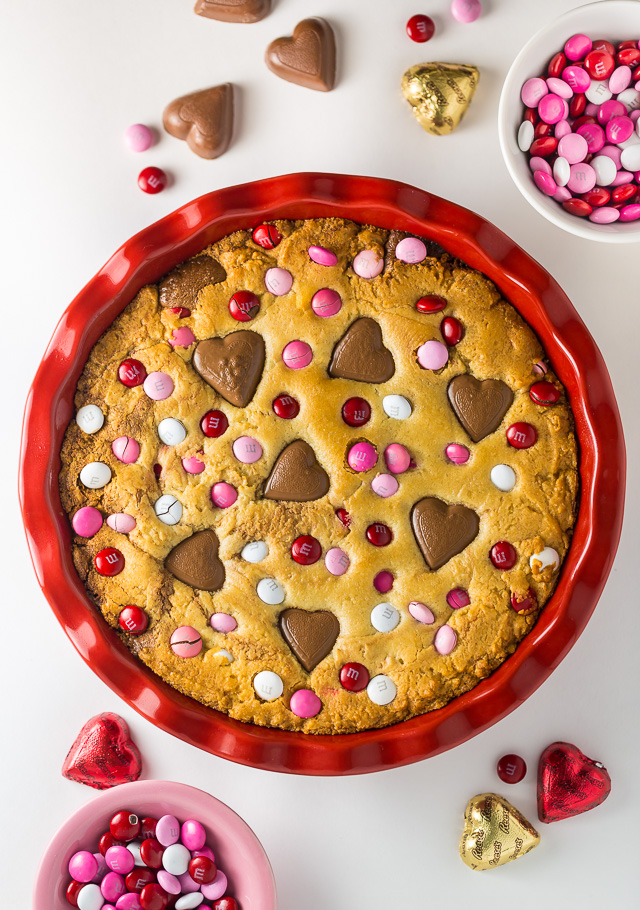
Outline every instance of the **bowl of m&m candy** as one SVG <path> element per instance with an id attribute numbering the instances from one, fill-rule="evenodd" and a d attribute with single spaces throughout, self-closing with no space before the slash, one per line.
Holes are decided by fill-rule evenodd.
<path id="1" fill-rule="evenodd" d="M 517 187 L 538 212 L 556 225 L 582 237 L 609 242 L 640 241 L 640 4 L 635 0 L 602 0 L 570 11 L 536 34 L 518 54 L 505 80 L 500 102 L 499 117 L 500 144 L 507 167 Z"/>
<path id="2" fill-rule="evenodd" d="M 109 789 L 74 812 L 55 833 L 41 860 L 34 886 L 33 910 L 70 910 L 188 910 L 199 907 L 211 910 L 276 910 L 275 885 L 270 863 L 258 839 L 248 825 L 227 806 L 205 792 L 181 783 L 149 780 L 125 784 Z"/>

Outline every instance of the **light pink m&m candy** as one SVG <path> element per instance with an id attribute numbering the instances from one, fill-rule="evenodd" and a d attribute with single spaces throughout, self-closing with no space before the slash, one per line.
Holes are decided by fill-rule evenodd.
<path id="1" fill-rule="evenodd" d="M 210 626 L 216 631 L 227 634 L 235 630 L 238 624 L 234 617 L 225 613 L 214 613 L 210 619 Z"/>
<path id="2" fill-rule="evenodd" d="M 319 697 L 312 691 L 308 689 L 300 689 L 293 694 L 290 700 L 290 709 L 297 716 L 303 718 L 308 718 L 316 716 L 320 711 L 322 707 L 322 703 Z"/>
<path id="3" fill-rule="evenodd" d="M 379 474 L 372 480 L 371 485 L 372 489 L 375 493 L 383 498 L 388 498 L 395 494 L 399 488 L 398 480 L 391 474 Z"/>
<path id="4" fill-rule="evenodd" d="M 323 288 L 315 293 L 311 301 L 311 306 L 313 311 L 317 316 L 325 318 L 336 315 L 340 310 L 342 306 L 342 301 L 340 296 L 335 290 L 328 288 Z"/>
<path id="5" fill-rule="evenodd" d="M 607 224 L 612 223 L 620 219 L 621 215 L 620 211 L 614 207 L 606 206 L 602 206 L 593 210 L 588 217 L 591 222 L 598 224 Z"/>
<path id="6" fill-rule="evenodd" d="M 581 135 L 574 133 L 570 133 L 560 139 L 558 145 L 558 155 L 566 160 L 570 165 L 582 162 L 587 156 L 589 150 L 588 147 L 587 139 Z"/>
<path id="7" fill-rule="evenodd" d="M 417 356 L 420 366 L 433 371 L 438 370 L 445 366 L 448 361 L 449 355 L 449 348 L 444 344 L 434 340 L 426 342 L 418 349 Z"/>
<path id="8" fill-rule="evenodd" d="M 366 279 L 371 279 L 376 277 L 382 272 L 384 265 L 384 260 L 373 250 L 363 250 L 357 254 L 353 261 L 353 271 L 360 277 Z"/>
<path id="9" fill-rule="evenodd" d="M 284 269 L 277 267 L 267 269 L 264 280 L 267 290 L 275 296 L 281 296 L 285 295 L 291 290 L 293 279 L 291 273 Z"/>
<path id="10" fill-rule="evenodd" d="M 408 607 L 409 612 L 412 617 L 422 624 L 431 624 L 435 622 L 435 617 L 431 609 L 421 602 L 411 602 Z"/>
<path id="11" fill-rule="evenodd" d="M 134 530 L 136 526 L 136 520 L 131 516 L 126 513 L 115 513 L 109 516 L 108 515 L 106 522 L 109 527 L 118 532 L 127 534 Z"/>
<path id="12" fill-rule="evenodd" d="M 466 464 L 469 459 L 470 455 L 469 449 L 465 446 L 460 444 L 452 443 L 445 447 L 445 454 L 449 461 L 455 464 Z"/>
<path id="13" fill-rule="evenodd" d="M 466 24 L 473 22 L 478 19 L 482 11 L 480 0 L 452 0 L 450 10 L 452 15 L 458 22 Z"/>
<path id="14" fill-rule="evenodd" d="M 573 91 L 569 85 L 562 79 L 554 77 L 546 78 L 546 83 L 550 93 L 552 93 L 564 99 L 570 99 L 573 95 Z"/>
<path id="15" fill-rule="evenodd" d="M 346 552 L 339 548 L 335 547 L 329 549 L 325 555 L 325 565 L 330 574 L 337 576 L 345 574 L 349 567 L 350 561 Z"/>
<path id="16" fill-rule="evenodd" d="M 349 450 L 347 458 L 348 464 L 354 471 L 361 472 L 367 471 L 374 467 L 378 458 L 376 450 L 370 443 L 364 442 L 360 442 L 353 445 Z"/>
<path id="17" fill-rule="evenodd" d="M 182 890 L 180 881 L 177 877 L 163 869 L 162 869 L 157 872 L 157 881 L 168 894 L 179 895 Z"/>
<path id="18" fill-rule="evenodd" d="M 195 475 L 202 473 L 206 468 L 205 462 L 196 455 L 182 458 L 182 465 L 186 473 Z"/>
<path id="19" fill-rule="evenodd" d="M 125 131 L 123 137 L 125 144 L 131 151 L 138 152 L 146 151 L 153 143 L 154 139 L 154 135 L 151 129 L 143 124 L 138 123 L 130 125 Z"/>
<path id="20" fill-rule="evenodd" d="M 181 825 L 180 838 L 182 843 L 189 851 L 200 850 L 206 844 L 206 832 L 202 824 L 194 819 L 188 819 Z"/>
<path id="21" fill-rule="evenodd" d="M 192 658 L 199 654 L 202 648 L 202 639 L 199 633 L 192 626 L 181 626 L 176 629 L 171 636 L 170 643 L 172 651 L 178 656 L 184 658 Z M 156 829 L 156 837 L 163 846 L 167 846 L 161 838 Z M 174 841 L 169 842 L 174 844 Z"/>
<path id="22" fill-rule="evenodd" d="M 262 457 L 263 451 L 261 445 L 255 438 L 247 436 L 242 436 L 235 440 L 232 447 L 234 455 L 240 463 L 251 464 L 256 462 Z"/>
<path id="23" fill-rule="evenodd" d="M 551 166 L 548 161 L 543 158 L 539 156 L 532 156 L 529 161 L 529 166 L 534 175 L 536 171 L 541 170 L 546 173 L 550 175 L 552 174 L 552 170 Z"/>
<path id="24" fill-rule="evenodd" d="M 169 344 L 173 347 L 189 348 L 195 341 L 195 336 L 191 328 L 184 326 L 173 329 L 172 335 L 169 339 Z"/>
<path id="25" fill-rule="evenodd" d="M 228 885 L 227 878 L 225 874 L 218 869 L 215 879 L 211 883 L 202 885 L 200 890 L 205 899 L 214 901 L 219 899 L 226 893 Z"/>
<path id="26" fill-rule="evenodd" d="M 138 442 L 131 437 L 125 436 L 121 436 L 112 441 L 112 450 L 114 455 L 124 464 L 132 464 L 137 460 L 140 454 L 140 446 Z"/>
<path id="27" fill-rule="evenodd" d="M 443 625 L 438 629 L 434 638 L 434 645 L 435 649 L 439 654 L 444 655 L 451 653 L 457 644 L 457 635 L 454 629 L 447 625 Z"/>
<path id="28" fill-rule="evenodd" d="M 521 99 L 527 108 L 536 108 L 541 100 L 549 91 L 546 81 L 538 77 L 534 77 L 525 81 L 521 90 Z"/>
<path id="29" fill-rule="evenodd" d="M 103 523 L 103 517 L 97 508 L 86 506 L 88 507 L 81 507 L 74 515 L 72 519 L 72 526 L 75 533 L 84 538 L 91 538 L 99 531 Z"/>
<path id="30" fill-rule="evenodd" d="M 143 383 L 143 388 L 148 397 L 154 400 L 165 400 L 174 392 L 174 383 L 171 377 L 167 373 L 160 371 L 156 371 L 148 374 Z"/>
<path id="31" fill-rule="evenodd" d="M 317 264 L 324 266 L 333 266 L 337 264 L 337 257 L 334 252 L 326 248 L 318 246 L 310 246 L 308 252 L 310 259 Z"/>
<path id="32" fill-rule="evenodd" d="M 313 352 L 309 344 L 303 341 L 295 340 L 287 344 L 283 350 L 282 355 L 282 359 L 286 366 L 295 370 L 302 369 L 308 366 L 312 362 L 313 356 Z"/>
<path id="33" fill-rule="evenodd" d="M 397 443 L 393 443 L 385 448 L 384 455 L 386 465 L 393 474 L 400 474 L 405 472 L 409 467 L 411 463 L 411 457 L 408 451 L 403 445 Z"/>
<path id="34" fill-rule="evenodd" d="M 397 245 L 395 251 L 396 258 L 406 263 L 412 264 L 421 262 L 426 258 L 427 250 L 423 241 L 415 237 L 405 237 Z"/>
<path id="35" fill-rule="evenodd" d="M 571 165 L 571 175 L 567 184 L 568 191 L 581 194 L 587 192 L 593 188 L 596 182 L 596 175 L 595 171 L 590 165 L 583 162 L 583 163 Z"/>
<path id="36" fill-rule="evenodd" d="M 213 504 L 220 508 L 227 508 L 233 505 L 237 500 L 238 494 L 235 488 L 230 484 L 226 482 L 218 482 L 213 485 L 210 496 Z"/>
<path id="37" fill-rule="evenodd" d="M 630 67 L 624 65 L 616 68 L 609 79 L 608 87 L 611 92 L 616 95 L 622 92 L 630 85 L 632 78 L 632 72 Z"/>

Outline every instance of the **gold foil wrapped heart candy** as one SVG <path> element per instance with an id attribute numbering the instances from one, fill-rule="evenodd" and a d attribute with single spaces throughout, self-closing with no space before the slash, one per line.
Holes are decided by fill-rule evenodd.
<path id="1" fill-rule="evenodd" d="M 465 864 L 473 870 L 488 870 L 521 857 L 538 845 L 540 838 L 538 833 L 523 815 L 505 799 L 493 793 L 484 793 L 471 798 L 465 811 L 464 828 L 460 844 L 460 855 Z"/>
<path id="2" fill-rule="evenodd" d="M 451 133 L 460 123 L 474 95 L 479 79 L 479 72 L 476 66 L 433 62 L 415 65 L 406 71 L 402 78 L 402 90 L 405 98 L 410 104 L 419 123 L 426 131 L 435 135 L 445 135 Z"/>

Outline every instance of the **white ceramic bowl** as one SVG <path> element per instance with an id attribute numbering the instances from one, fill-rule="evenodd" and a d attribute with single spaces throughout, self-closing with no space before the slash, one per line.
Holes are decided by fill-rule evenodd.
<path id="1" fill-rule="evenodd" d="M 562 49 L 568 38 L 577 33 L 583 33 L 594 39 L 606 39 L 615 44 L 623 40 L 640 38 L 640 2 L 636 0 L 600 0 L 569 11 L 535 34 L 523 48 L 514 61 L 505 80 L 500 100 L 498 117 L 500 145 L 507 168 L 517 187 L 532 206 L 549 221 L 561 228 L 584 238 L 607 242 L 625 242 L 640 241 L 640 221 L 599 225 L 566 212 L 560 204 L 537 189 L 528 164 L 528 155 L 520 150 L 517 143 L 517 131 L 523 119 L 523 106 L 520 96 L 521 87 L 528 78 L 541 75 L 553 55 Z"/>

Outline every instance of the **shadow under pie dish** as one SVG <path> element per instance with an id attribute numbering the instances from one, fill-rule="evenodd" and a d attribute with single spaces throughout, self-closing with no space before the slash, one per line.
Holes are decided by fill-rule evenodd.
<path id="1" fill-rule="evenodd" d="M 325 754 L 304 769 L 323 773 L 341 767 L 361 770 L 401 763 L 452 745 L 436 733 L 443 722 L 474 702 L 463 692 L 504 661 L 532 625 L 556 584 L 558 571 L 531 558 L 552 548 L 562 560 L 568 548 L 577 490 L 577 459 L 570 408 L 574 411 L 580 440 L 580 414 L 543 332 L 527 314 L 545 347 L 488 280 L 452 257 L 479 267 L 516 303 L 503 281 L 509 270 L 478 261 L 477 251 L 450 236 L 451 214 L 489 228 L 480 218 L 418 191 L 382 181 L 301 175 L 210 195 L 230 214 L 221 195 L 285 185 L 317 200 L 262 207 L 225 225 L 218 206 L 216 234 L 201 229 L 165 266 L 193 258 L 173 271 L 158 267 L 152 288 L 145 288 L 110 330 L 108 320 L 85 348 L 80 370 L 101 333 L 78 387 L 76 407 L 97 404 L 106 414 L 98 432 L 86 434 L 72 421 L 63 447 L 61 489 L 69 517 L 87 505 L 107 515 L 132 515 L 137 526 L 126 535 L 104 523 L 94 537 L 73 539 L 78 572 L 114 628 L 121 608 L 138 603 L 149 617 L 149 628 L 126 642 L 173 686 L 244 721 L 322 734 L 368 730 L 431 711 L 403 724 L 403 732 L 432 718 L 430 748 L 420 736 L 404 754 L 353 759 L 353 751 L 384 731 L 294 738 Z M 329 204 L 326 185 L 334 199 L 345 187 L 422 204 L 422 221 L 406 210 L 391 219 L 382 202 Z M 189 573 L 189 552 L 205 542 L 214 583 Z M 241 291 L 253 292 L 259 304 L 246 322 L 234 319 L 228 304 Z M 122 554 L 125 569 L 112 576 L 95 571 L 95 556 L 111 547 Z M 122 360 L 139 360 L 147 375 L 142 385 L 127 386 L 116 379 Z M 106 464 L 111 480 L 96 490 L 77 480 L 88 464 Z M 344 664 L 365 667 L 370 684 L 356 692 L 340 683 Z M 267 218 L 282 238 L 269 250 L 254 242 L 250 230 Z M 512 658 L 476 689 L 479 693 L 518 658 L 557 601 L 557 593 Z M 223 436 L 205 436 L 199 423 L 212 409 L 224 413 L 228 425 Z M 341 305 L 331 316 L 318 315 L 314 295 L 326 288 L 336 291 Z M 490 478 L 495 465 L 513 466 L 517 481 L 512 491 L 501 490 Z M 155 399 L 144 390 L 149 377 L 164 373 L 171 378 L 171 394 Z M 125 438 L 141 446 L 135 461 L 125 465 L 112 450 L 113 441 Z M 507 432 L 522 425 L 538 430 L 534 445 L 510 446 Z M 301 411 L 291 419 L 276 416 L 271 405 L 282 395 L 296 399 Z M 529 387 L 543 381 L 561 394 L 550 406 L 533 400 Z M 412 411 L 404 420 L 390 415 L 389 396 L 402 396 Z M 320 558 L 292 559 L 291 548 L 302 537 Z M 470 453 L 466 464 L 452 463 L 444 453 L 450 442 Z M 266 543 L 264 558 L 257 563 L 241 556 L 247 544 Z M 179 520 L 157 514 L 161 497 L 174 497 Z M 418 300 L 436 295 L 447 301 L 443 310 L 416 309 Z M 164 420 L 183 438 L 168 446 L 157 436 Z M 554 371 L 538 376 L 545 351 L 569 393 L 570 406 Z M 415 256 L 417 234 L 428 238 L 422 262 L 402 261 Z M 358 255 L 366 250 L 365 269 L 382 270 L 373 277 L 358 276 Z M 380 571 L 393 577 L 391 591 L 375 590 Z M 293 745 L 288 730 L 272 730 L 285 751 Z M 463 330 L 461 341 L 445 333 L 444 319 Z M 519 614 L 510 602 L 520 607 L 533 592 L 532 613 Z M 232 724 L 255 741 L 265 730 Z M 232 502 L 211 500 L 220 483 Z M 463 724 L 452 735 L 459 742 L 473 731 Z M 342 410 L 354 398 L 365 399 L 359 411 Z M 249 362 L 257 375 L 241 390 Z M 572 549 L 561 571 L 560 593 L 571 561 Z M 353 449 L 376 461 L 357 463 Z M 228 631 L 213 629 L 221 615 Z M 263 673 L 272 691 L 259 690 Z M 510 706 L 503 687 L 502 714 Z M 491 228 L 520 257 L 525 255 Z M 218 724 L 220 715 L 202 708 Z M 137 288 L 151 277 L 138 275 Z"/>

